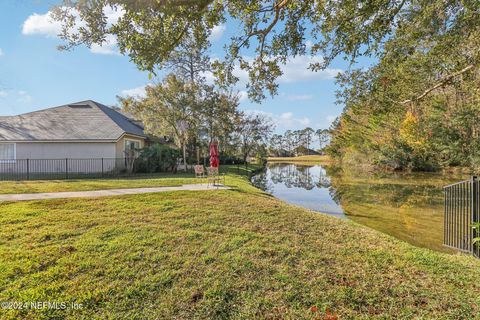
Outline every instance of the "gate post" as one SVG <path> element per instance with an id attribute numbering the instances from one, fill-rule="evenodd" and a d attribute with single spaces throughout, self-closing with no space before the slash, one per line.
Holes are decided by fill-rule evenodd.
<path id="1" fill-rule="evenodd" d="M 65 161 L 65 172 L 66 176 L 65 176 L 68 181 L 69 176 L 68 167 L 68 158 L 66 158 Z"/>
<path id="2" fill-rule="evenodd" d="M 479 181 L 477 176 L 472 176 L 471 181 L 471 222 L 470 229 L 471 235 L 470 239 L 471 243 L 471 251 L 475 256 L 480 256 L 480 244 L 474 245 L 472 240 L 480 235 L 478 228 L 473 229 L 473 224 L 480 222 L 479 207 Z"/>
<path id="3" fill-rule="evenodd" d="M 30 166 L 29 159 L 26 160 L 27 172 L 27 180 L 30 180 Z"/>

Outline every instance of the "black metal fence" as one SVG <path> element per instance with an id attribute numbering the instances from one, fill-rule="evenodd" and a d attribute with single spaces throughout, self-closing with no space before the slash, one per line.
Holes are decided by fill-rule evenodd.
<path id="1" fill-rule="evenodd" d="M 474 224 L 479 222 L 480 218 L 479 214 L 480 210 L 480 191 L 478 178 L 474 176 L 469 180 L 464 181 L 449 185 L 444 187 L 445 202 L 444 217 L 444 245 L 475 255 L 480 258 L 480 243 L 474 244 L 473 239 L 479 236 L 478 229 L 473 228 Z"/>
<path id="2" fill-rule="evenodd" d="M 135 160 L 129 168 L 126 158 L 103 158 L 81 159 L 68 159 L 26 159 L 4 160 L 0 160 L 0 180 L 32 180 L 55 179 L 71 179 L 88 178 L 117 177 L 135 174 L 142 172 L 151 172 L 150 167 L 154 168 L 150 162 L 140 159 Z"/>

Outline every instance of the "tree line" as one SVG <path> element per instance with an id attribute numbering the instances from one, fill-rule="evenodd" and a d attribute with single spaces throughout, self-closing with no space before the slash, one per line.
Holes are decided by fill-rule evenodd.
<path id="1" fill-rule="evenodd" d="M 288 130 L 283 133 L 285 134 L 273 134 L 269 140 L 269 153 L 271 156 L 284 157 L 288 157 L 301 155 L 320 154 L 324 153 L 324 149 L 327 145 L 330 139 L 330 134 L 328 129 L 319 129 L 315 130 L 309 127 L 299 130 Z"/>
<path id="2" fill-rule="evenodd" d="M 219 91 L 213 86 L 202 83 L 189 82 L 174 74 L 169 74 L 161 82 L 146 87 L 146 97 L 119 97 L 121 108 L 132 115 L 143 123 L 146 133 L 153 137 L 164 137 L 167 142 L 171 140 L 182 152 L 182 158 L 185 165 L 193 163 L 202 163 L 204 159 L 209 157 L 209 147 L 211 143 L 217 143 L 222 156 L 236 157 L 245 163 L 248 157 L 264 149 L 274 126 L 270 119 L 264 115 L 241 112 L 238 108 L 238 96 L 231 92 Z"/>

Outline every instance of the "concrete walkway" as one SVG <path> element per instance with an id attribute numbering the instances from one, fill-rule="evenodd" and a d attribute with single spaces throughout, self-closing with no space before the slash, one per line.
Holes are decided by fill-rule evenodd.
<path id="1" fill-rule="evenodd" d="M 0 194 L 0 201 L 17 201 L 38 200 L 51 199 L 74 198 L 87 198 L 126 195 L 139 194 L 178 191 L 196 191 L 219 190 L 227 190 L 231 189 L 230 187 L 221 185 L 211 186 L 207 186 L 207 184 L 190 184 L 188 185 L 169 187 L 156 187 L 142 188 L 120 189 L 101 190 L 89 191 L 67 192 L 44 193 L 22 194 Z"/>

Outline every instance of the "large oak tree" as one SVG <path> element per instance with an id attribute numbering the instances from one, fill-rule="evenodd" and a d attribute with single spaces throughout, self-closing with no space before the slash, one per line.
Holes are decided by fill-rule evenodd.
<path id="1" fill-rule="evenodd" d="M 334 58 L 341 56 L 353 61 L 363 55 L 389 56 L 389 59 L 397 59 L 414 54 L 414 50 L 395 50 L 395 44 L 400 41 L 414 42 L 423 39 L 431 39 L 431 52 L 464 47 L 466 36 L 478 34 L 480 23 L 478 1 L 443 0 L 384 0 L 368 1 L 346 0 L 172 0 L 65 0 L 63 4 L 56 7 L 55 17 L 63 23 L 62 37 L 66 42 L 63 48 L 68 49 L 80 44 L 101 44 L 111 35 L 117 39 L 121 53 L 129 56 L 139 69 L 154 72 L 175 58 L 175 52 L 190 38 L 207 39 L 214 27 L 227 21 L 238 29 L 227 45 L 224 59 L 215 61 L 217 81 L 222 84 L 231 84 L 235 79 L 233 72 L 235 64 L 249 73 L 249 96 L 258 101 L 265 97 L 265 91 L 275 95 L 277 88 L 276 80 L 281 74 L 280 64 L 286 63 L 289 57 L 306 54 L 314 56 L 321 55 L 324 63 L 315 63 L 310 67 L 314 70 L 327 66 Z M 468 48 L 458 65 L 446 66 L 445 74 L 457 71 L 469 66 L 478 64 L 479 46 Z M 117 22 L 108 21 L 105 12 L 105 8 L 116 9 L 121 17 Z M 419 96 L 430 87 L 417 88 Z M 402 34 L 393 41 L 391 36 Z"/>

